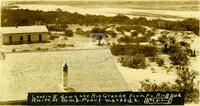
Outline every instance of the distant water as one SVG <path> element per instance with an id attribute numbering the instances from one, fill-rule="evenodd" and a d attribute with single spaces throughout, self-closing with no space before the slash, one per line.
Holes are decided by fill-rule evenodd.
<path id="1" fill-rule="evenodd" d="M 21 9 L 37 10 L 48 11 L 54 11 L 59 8 L 60 9 L 64 11 L 73 12 L 71 13 L 76 12 L 82 14 L 102 15 L 109 16 L 114 16 L 118 14 L 122 14 L 127 15 L 130 17 L 132 17 L 136 16 L 135 13 L 138 13 L 138 17 L 139 15 L 140 14 L 144 14 L 150 17 L 151 17 L 152 13 L 155 17 L 155 15 L 159 16 L 162 15 L 166 15 L 185 18 L 195 18 L 199 19 L 200 17 L 199 11 L 184 11 L 166 10 L 146 10 L 140 9 L 122 8 L 114 8 L 106 7 L 102 8 L 80 7 L 65 5 L 53 5 L 35 4 L 19 4 L 15 5 L 18 6 L 20 10 Z M 135 15 L 130 15 L 133 14 Z"/>

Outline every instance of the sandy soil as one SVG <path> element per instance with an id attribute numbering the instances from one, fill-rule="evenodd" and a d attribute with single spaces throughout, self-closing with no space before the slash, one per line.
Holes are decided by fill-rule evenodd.
<path id="1" fill-rule="evenodd" d="M 160 67 L 155 63 L 149 63 L 147 60 L 148 67 L 145 69 L 133 69 L 126 67 L 121 66 L 121 64 L 120 63 L 116 61 L 116 64 L 119 71 L 120 71 L 124 78 L 126 80 L 130 87 L 133 91 L 137 91 L 139 90 L 141 86 L 140 81 L 143 81 L 147 79 L 151 82 L 157 83 L 159 84 L 163 82 L 167 82 L 174 83 L 174 82 L 177 77 L 174 67 L 170 69 L 168 68 L 171 66 L 172 66 L 170 62 L 169 57 L 168 55 L 160 55 L 165 61 L 164 67 Z M 176 41 L 185 41 L 190 43 L 191 45 L 191 49 L 195 49 L 197 52 L 197 57 L 191 57 L 190 60 L 189 68 L 192 70 L 194 70 L 200 72 L 200 56 L 198 52 L 200 51 L 200 37 L 196 35 L 192 34 L 186 34 L 191 32 L 184 32 L 170 31 L 170 33 L 166 35 L 169 36 L 176 36 Z M 151 38 L 156 40 L 161 36 L 161 32 L 166 31 L 168 30 L 165 30 L 158 29 L 155 31 L 156 35 Z M 184 39 L 183 36 L 187 36 L 191 38 L 192 39 Z M 195 79 L 198 81 L 199 81 L 199 76 Z M 168 72 L 167 71 L 167 70 L 172 70 Z M 165 68 L 168 67 L 167 69 Z"/>
<path id="2" fill-rule="evenodd" d="M 78 92 L 87 92 L 92 91 L 90 92 L 117 91 L 130 91 L 126 83 L 121 75 L 118 71 L 113 61 L 111 53 L 109 49 L 105 49 L 101 50 L 91 50 L 69 51 L 51 52 L 47 52 L 39 53 L 41 52 L 27 53 L 18 53 L 6 54 L 6 60 L 0 60 L 0 79 L 1 77 L 0 84 L 0 101 L 9 100 L 22 100 L 26 99 L 27 92 L 40 92 L 44 91 L 49 92 L 63 91 L 62 88 L 62 66 L 64 62 L 67 62 L 69 69 L 69 87 L 74 89 Z"/>

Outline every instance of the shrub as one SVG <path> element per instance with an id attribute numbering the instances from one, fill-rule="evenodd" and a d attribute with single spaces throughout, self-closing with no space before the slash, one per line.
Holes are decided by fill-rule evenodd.
<path id="1" fill-rule="evenodd" d="M 149 60 L 152 62 L 157 62 L 155 63 L 159 65 L 157 66 L 163 66 L 164 64 L 164 60 L 163 59 L 156 56 L 151 56 L 153 57 L 149 57 Z"/>
<path id="2" fill-rule="evenodd" d="M 65 35 L 63 38 L 64 40 L 68 40 L 68 39 Z"/>
<path id="3" fill-rule="evenodd" d="M 71 30 L 65 30 L 65 36 L 70 37 L 74 36 L 73 35 L 73 31 Z"/>
<path id="4" fill-rule="evenodd" d="M 178 52 L 171 54 L 169 58 L 172 62 L 173 65 L 187 65 L 189 61 L 189 60 L 186 53 L 183 51 L 178 51 Z"/>
<path id="5" fill-rule="evenodd" d="M 63 48 L 66 47 L 66 44 L 57 44 L 57 47 Z"/>
<path id="6" fill-rule="evenodd" d="M 0 59 L 4 59 L 3 60 L 7 57 L 6 56 L 4 52 L 0 52 Z"/>
<path id="7" fill-rule="evenodd" d="M 130 44 L 122 45 L 116 44 L 118 45 L 112 45 L 111 48 L 110 48 L 113 55 L 128 55 L 133 56 L 137 54 L 140 54 L 146 57 L 153 56 L 155 56 L 157 54 L 158 48 L 153 46 L 143 45 L 134 45 Z"/>
<path id="8" fill-rule="evenodd" d="M 106 32 L 109 34 L 111 34 L 109 35 L 113 38 L 116 38 L 117 34 L 117 33 L 111 30 Z"/>
<path id="9" fill-rule="evenodd" d="M 72 44 L 68 44 L 65 46 L 74 47 L 74 45 Z"/>
<path id="10" fill-rule="evenodd" d="M 124 26 L 120 26 L 115 29 L 120 32 L 126 31 L 129 32 L 132 30 L 134 30 L 138 32 L 139 33 L 143 33 L 144 34 L 146 30 L 145 28 L 139 25 L 122 25 Z"/>
<path id="11" fill-rule="evenodd" d="M 163 53 L 167 54 L 171 54 L 176 53 L 182 51 L 183 51 L 180 46 L 176 45 L 172 45 L 168 46 L 167 44 L 164 44 L 164 48 L 162 48 Z"/>
<path id="12" fill-rule="evenodd" d="M 57 39 L 55 38 L 59 38 L 59 36 L 50 35 L 49 39 L 52 40 Z"/>
<path id="13" fill-rule="evenodd" d="M 195 80 L 196 77 L 197 79 L 198 72 L 193 70 L 189 70 L 189 68 L 185 67 L 181 67 L 183 66 L 177 68 L 177 73 L 176 73 L 178 77 L 175 82 L 176 82 L 176 83 L 179 87 L 180 89 L 178 90 L 185 92 L 185 101 L 188 102 L 198 102 L 199 100 L 199 85 L 194 82 Z"/>
<path id="14" fill-rule="evenodd" d="M 16 52 L 16 49 L 12 49 L 12 52 Z"/>
<path id="15" fill-rule="evenodd" d="M 161 84 L 152 83 L 148 81 L 142 81 L 140 82 L 142 86 L 141 87 L 139 91 L 146 92 L 160 92 L 158 91 L 163 92 L 172 92 L 179 91 L 180 88 L 175 84 L 172 84 L 168 82 L 166 82 L 168 83 L 164 82 Z"/>
<path id="16" fill-rule="evenodd" d="M 25 49 L 20 51 L 24 52 L 29 52 L 31 50 Z"/>
<path id="17" fill-rule="evenodd" d="M 155 62 L 158 57 L 156 56 L 153 56 L 149 57 L 150 62 Z"/>
<path id="18" fill-rule="evenodd" d="M 120 26 L 115 29 L 120 32 L 126 31 L 129 32 L 134 29 L 131 27 L 133 26 L 124 25 L 122 26 Z"/>
<path id="19" fill-rule="evenodd" d="M 133 68 L 139 69 L 140 68 L 145 68 L 146 66 L 145 61 L 145 57 L 141 56 L 143 55 L 136 54 L 135 56 L 123 56 L 119 58 L 119 62 L 123 65 L 122 66 Z"/>
<path id="20" fill-rule="evenodd" d="M 177 91 L 186 93 L 185 94 L 185 103 L 196 102 L 196 104 L 199 100 L 199 88 L 198 90 L 199 85 L 194 82 L 196 77 L 198 74 L 198 73 L 185 67 L 181 67 L 177 68 L 177 73 L 176 73 L 178 77 L 175 82 L 175 84 L 170 83 L 168 82 L 164 82 L 161 84 L 152 83 L 148 81 L 142 81 L 140 82 L 142 85 L 140 89 L 140 91 L 145 92 L 179 92 Z"/>
<path id="21" fill-rule="evenodd" d="M 120 43 L 133 43 L 133 39 L 131 37 L 127 36 L 122 36 L 124 37 L 120 37 L 117 41 Z"/>
<path id="22" fill-rule="evenodd" d="M 148 42 L 149 38 L 147 37 L 143 37 L 145 36 L 141 37 L 137 37 L 133 38 L 132 42 L 135 43 L 144 42 Z"/>
<path id="23" fill-rule="evenodd" d="M 139 33 L 137 31 L 133 31 L 132 33 L 131 31 L 131 37 L 137 37 Z"/>
<path id="24" fill-rule="evenodd" d="M 184 41 L 182 41 L 178 42 L 179 45 L 187 48 L 188 47 L 190 47 L 190 44 Z"/>
<path id="25" fill-rule="evenodd" d="M 83 31 L 81 28 L 77 28 L 75 33 L 79 35 L 85 36 L 86 37 L 90 37 L 90 31 Z"/>
<path id="26" fill-rule="evenodd" d="M 144 34 L 146 31 L 147 30 L 143 27 L 139 25 L 133 25 L 132 29 L 138 31 L 136 32 Z"/>
<path id="27" fill-rule="evenodd" d="M 163 44 L 165 44 L 167 41 L 167 36 L 165 35 L 163 35 L 159 37 L 158 40 L 160 42 Z"/>
<path id="28" fill-rule="evenodd" d="M 83 29 L 79 28 L 77 28 L 76 31 L 77 35 L 78 34 L 83 32 Z"/>
<path id="29" fill-rule="evenodd" d="M 144 36 L 149 38 L 153 36 L 154 36 L 155 33 L 151 31 L 147 31 L 145 34 L 144 32 Z"/>
<path id="30" fill-rule="evenodd" d="M 120 37 L 118 40 L 118 42 L 123 43 L 137 43 L 144 42 L 148 42 L 149 38 L 145 37 L 135 37 L 135 38 L 127 36 L 122 36 L 124 37 Z"/>
<path id="31" fill-rule="evenodd" d="M 39 47 L 35 49 L 38 51 L 40 51 L 42 49 Z"/>
<path id="32" fill-rule="evenodd" d="M 163 66 L 164 64 L 164 60 L 162 58 L 158 58 L 157 57 L 156 62 L 158 65 L 159 66 Z"/>
<path id="33" fill-rule="evenodd" d="M 199 20 L 197 19 L 191 18 L 187 18 L 189 19 L 185 19 L 185 20 L 181 22 L 182 27 L 186 28 L 184 29 L 188 31 L 192 31 L 197 35 L 199 35 Z"/>

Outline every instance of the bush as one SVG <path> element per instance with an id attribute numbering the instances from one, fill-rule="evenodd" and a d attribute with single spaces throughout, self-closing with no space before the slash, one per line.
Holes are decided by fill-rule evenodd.
<path id="1" fill-rule="evenodd" d="M 12 52 L 16 52 L 16 49 L 12 49 Z"/>
<path id="2" fill-rule="evenodd" d="M 163 66 L 164 64 L 164 60 L 161 58 L 157 58 L 156 62 L 158 65 L 159 66 Z"/>
<path id="3" fill-rule="evenodd" d="M 163 35 L 159 37 L 158 40 L 160 43 L 165 44 L 167 41 L 167 36 L 165 35 Z"/>
<path id="4" fill-rule="evenodd" d="M 134 30 L 138 32 L 139 33 L 140 33 L 144 34 L 146 30 L 145 28 L 139 25 L 122 25 L 124 26 L 120 26 L 115 29 L 120 32 L 126 31 L 129 32 L 132 30 Z"/>
<path id="5" fill-rule="evenodd" d="M 149 58 L 150 62 L 155 62 L 156 61 L 158 57 L 156 56 L 152 56 L 150 57 Z"/>
<path id="6" fill-rule="evenodd" d="M 137 54 L 140 54 L 146 57 L 153 56 L 155 56 L 157 54 L 158 48 L 153 46 L 143 45 L 134 45 L 130 44 L 122 45 L 116 44 L 118 45 L 112 45 L 110 49 L 111 49 L 112 54 L 117 56 L 118 55 L 128 55 L 133 56 Z"/>
<path id="7" fill-rule="evenodd" d="M 132 33 L 131 31 L 131 37 L 137 37 L 139 33 L 137 31 L 133 31 Z"/>
<path id="8" fill-rule="evenodd" d="M 182 41 L 178 42 L 179 45 L 187 48 L 188 47 L 190 47 L 190 44 L 184 41 Z"/>
<path id="9" fill-rule="evenodd" d="M 0 52 L 0 60 L 3 59 L 3 61 L 6 57 L 6 56 L 4 52 Z"/>
<path id="10" fill-rule="evenodd" d="M 59 38 L 59 36 L 50 35 L 49 39 L 52 40 L 57 39 L 55 38 Z"/>
<path id="11" fill-rule="evenodd" d="M 148 81 L 142 81 L 140 82 L 142 85 L 140 89 L 140 91 L 145 92 L 184 92 L 185 94 L 185 103 L 195 102 L 198 103 L 199 99 L 199 88 L 198 90 L 199 85 L 194 82 L 196 77 L 198 74 L 198 73 L 185 67 L 181 67 L 177 68 L 177 73 L 176 73 L 178 77 L 175 82 L 175 84 L 169 83 L 164 82 L 161 84 L 152 83 Z"/>
<path id="12" fill-rule="evenodd" d="M 31 50 L 27 49 L 25 49 L 20 51 L 24 52 L 29 52 Z"/>
<path id="13" fill-rule="evenodd" d="M 149 57 L 149 60 L 152 62 L 157 62 L 155 63 L 159 65 L 157 66 L 163 66 L 164 64 L 164 60 L 163 59 L 156 56 L 151 56 L 153 57 Z"/>
<path id="14" fill-rule="evenodd" d="M 39 47 L 35 49 L 38 51 L 40 51 L 42 49 Z"/>
<path id="15" fill-rule="evenodd" d="M 71 30 L 65 30 L 65 36 L 70 37 L 74 36 L 73 35 L 73 31 Z"/>
<path id="16" fill-rule="evenodd" d="M 133 25 L 132 29 L 133 27 L 133 30 L 135 30 L 139 33 L 140 33 L 144 34 L 146 31 L 147 30 L 143 27 L 139 25 Z"/>
<path id="17" fill-rule="evenodd" d="M 38 51 L 47 51 L 49 49 L 47 48 L 41 48 L 39 47 L 35 49 Z"/>
<path id="18" fill-rule="evenodd" d="M 167 54 L 171 54 L 176 53 L 182 51 L 184 50 L 180 49 L 182 48 L 177 45 L 170 45 L 169 48 L 167 44 L 165 44 L 163 50 L 162 48 L 163 53 Z"/>
<path id="19" fill-rule="evenodd" d="M 175 44 L 176 42 L 176 41 L 175 37 L 169 37 L 170 44 Z"/>
<path id="20" fill-rule="evenodd" d="M 149 40 L 149 38 L 144 36 L 142 37 L 137 37 L 133 38 L 132 42 L 135 43 L 144 42 L 148 42 Z"/>
<path id="21" fill-rule="evenodd" d="M 79 35 L 85 36 L 86 37 L 90 37 L 90 31 L 83 31 L 81 28 L 77 28 L 75 33 Z"/>
<path id="22" fill-rule="evenodd" d="M 183 51 L 178 51 L 178 52 L 171 54 L 169 58 L 172 62 L 173 65 L 187 65 L 189 61 L 189 60 L 186 53 Z"/>
<path id="23" fill-rule="evenodd" d="M 147 42 L 149 41 L 149 38 L 145 37 L 135 37 L 135 38 L 127 36 L 122 36 L 124 37 L 120 37 L 118 40 L 119 43 L 134 43 Z"/>
<path id="24" fill-rule="evenodd" d="M 148 81 L 142 81 L 140 82 L 142 86 L 141 87 L 139 91 L 146 92 L 175 92 L 179 91 L 180 88 L 175 84 L 172 84 L 168 82 L 169 83 L 164 82 L 161 84 L 152 83 Z"/>
<path id="25" fill-rule="evenodd" d="M 117 33 L 111 30 L 106 32 L 109 34 L 111 34 L 109 35 L 113 38 L 116 38 L 117 34 Z"/>
<path id="26" fill-rule="evenodd" d="M 120 37 L 117 41 L 120 43 L 133 43 L 133 39 L 131 37 L 127 36 L 122 36 L 124 37 Z"/>
<path id="27" fill-rule="evenodd" d="M 149 38 L 155 35 L 155 33 L 151 31 L 146 31 L 148 32 L 144 33 L 144 36 Z"/>
<path id="28" fill-rule="evenodd" d="M 189 70 L 189 68 L 185 67 L 178 67 L 177 70 L 177 75 L 178 77 L 175 82 L 176 82 L 176 83 L 179 87 L 180 89 L 178 90 L 185 92 L 185 101 L 188 102 L 198 102 L 199 100 L 199 85 L 195 83 L 195 78 L 197 78 L 198 72 L 193 70 Z"/>
<path id="29" fill-rule="evenodd" d="M 145 68 L 146 66 L 145 61 L 145 57 L 141 56 L 143 55 L 136 54 L 135 56 L 123 56 L 119 58 L 119 62 L 123 65 L 122 66 L 133 68 L 139 69 L 140 68 Z"/>
<path id="30" fill-rule="evenodd" d="M 66 44 L 57 44 L 57 47 L 63 48 L 66 47 Z"/>

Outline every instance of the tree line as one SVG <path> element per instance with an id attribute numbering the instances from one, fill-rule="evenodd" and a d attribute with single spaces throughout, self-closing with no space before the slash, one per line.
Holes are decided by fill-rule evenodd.
<path id="1" fill-rule="evenodd" d="M 40 24 L 51 25 L 55 25 L 57 26 L 59 30 L 63 30 L 63 28 L 67 27 L 67 24 L 71 24 L 90 25 L 96 25 L 100 24 L 103 25 L 110 24 L 131 25 L 141 25 L 170 30 L 181 31 L 192 31 L 196 34 L 199 35 L 199 20 L 197 19 L 189 18 L 182 21 L 169 21 L 161 19 L 146 19 L 145 17 L 133 18 L 132 19 L 124 15 L 119 14 L 115 16 L 111 17 L 100 15 L 88 15 L 90 14 L 83 15 L 76 12 L 72 13 L 65 11 L 60 10 L 62 9 L 58 9 L 55 11 L 50 11 L 46 12 L 39 10 L 18 9 L 14 10 L 3 8 L 1 8 L 1 25 L 4 26 L 14 26 L 19 25 L 17 26 L 29 25 Z"/>

